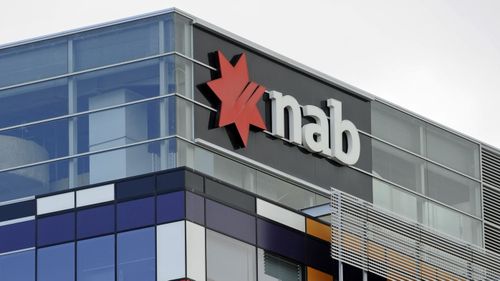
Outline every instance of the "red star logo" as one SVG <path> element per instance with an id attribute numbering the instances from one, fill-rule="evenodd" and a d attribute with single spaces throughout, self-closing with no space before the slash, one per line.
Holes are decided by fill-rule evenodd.
<path id="1" fill-rule="evenodd" d="M 265 88 L 249 80 L 248 70 L 246 56 L 243 52 L 234 66 L 226 59 L 222 52 L 218 51 L 217 53 L 220 70 L 220 78 L 211 81 L 207 83 L 208 87 L 215 93 L 221 104 L 218 126 L 222 127 L 234 124 L 237 130 L 244 147 L 247 145 L 249 132 L 251 125 L 261 130 L 265 130 L 266 126 L 257 107 L 257 103 L 265 92 Z"/>

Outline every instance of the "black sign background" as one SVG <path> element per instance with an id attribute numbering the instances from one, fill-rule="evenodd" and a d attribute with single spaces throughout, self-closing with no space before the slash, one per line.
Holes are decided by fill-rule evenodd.
<path id="1" fill-rule="evenodd" d="M 296 98 L 301 105 L 315 105 L 326 109 L 325 101 L 329 98 L 335 98 L 343 103 L 343 119 L 347 119 L 353 122 L 357 128 L 366 132 L 371 132 L 370 102 L 334 85 L 315 78 L 233 40 L 222 36 L 201 26 L 195 26 L 193 33 L 194 59 L 213 66 L 213 53 L 220 49 L 229 60 L 245 51 L 247 56 L 250 79 L 270 90 L 275 90 L 287 95 L 291 95 Z M 326 188 L 333 187 L 372 202 L 372 181 L 370 176 L 345 166 L 341 166 L 330 160 L 315 155 L 307 151 L 261 132 L 250 132 L 247 148 L 237 148 L 229 135 L 232 131 L 224 128 L 216 128 L 214 115 L 207 109 L 195 106 L 195 137 L 200 138 L 315 184 Z M 204 84 L 214 78 L 214 72 L 202 66 L 194 64 L 195 100 L 207 105 L 217 108 L 217 100 Z M 369 138 L 361 134 L 361 155 L 355 166 L 367 171 L 371 171 L 371 142 Z M 270 111 L 269 104 L 262 100 L 258 105 L 270 131 Z"/>

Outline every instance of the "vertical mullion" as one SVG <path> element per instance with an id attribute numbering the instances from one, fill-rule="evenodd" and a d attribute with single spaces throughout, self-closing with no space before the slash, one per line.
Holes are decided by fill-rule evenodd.
<path id="1" fill-rule="evenodd" d="M 68 137 L 69 141 L 68 148 L 69 155 L 73 155 L 78 153 L 78 138 L 77 121 L 77 117 L 73 117 L 68 120 Z M 72 114 L 77 112 L 77 95 L 75 79 L 74 77 L 70 77 L 68 81 L 68 113 Z M 69 165 L 68 182 L 69 188 L 75 188 L 78 184 L 77 180 L 78 170 L 78 158 L 73 158 L 69 160 Z M 68 43 L 68 72 L 71 73 L 74 71 L 74 67 L 73 40 L 69 38 Z"/>
<path id="2" fill-rule="evenodd" d="M 169 98 L 164 98 L 159 101 L 160 110 L 160 136 L 166 136 L 169 134 L 168 129 L 169 124 L 168 107 L 168 102 Z M 167 57 L 161 57 L 159 65 L 159 77 L 160 91 L 159 95 L 167 95 L 167 65 L 166 61 Z M 168 145 L 169 141 L 162 141 L 160 144 L 160 169 L 163 170 L 168 168 Z M 159 53 L 161 54 L 165 53 L 166 49 L 165 42 L 165 20 L 161 19 L 159 22 Z"/>

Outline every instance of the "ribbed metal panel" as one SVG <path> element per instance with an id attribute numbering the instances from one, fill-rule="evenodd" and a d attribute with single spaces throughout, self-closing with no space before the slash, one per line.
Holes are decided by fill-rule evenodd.
<path id="1" fill-rule="evenodd" d="M 497 253 L 500 253 L 500 241 L 499 236 L 500 238 L 500 228 L 497 227 L 489 224 L 490 223 L 485 223 L 485 248 L 488 250 L 493 251 Z"/>
<path id="2" fill-rule="evenodd" d="M 332 257 L 341 261 L 388 278 L 392 280 L 500 280 L 500 255 L 484 249 L 436 232 L 429 228 L 392 213 L 377 208 L 370 203 L 332 188 Z"/>
<path id="3" fill-rule="evenodd" d="M 484 148 L 482 150 L 482 170 L 483 182 L 496 188 L 500 188 L 500 155 L 494 152 Z"/>

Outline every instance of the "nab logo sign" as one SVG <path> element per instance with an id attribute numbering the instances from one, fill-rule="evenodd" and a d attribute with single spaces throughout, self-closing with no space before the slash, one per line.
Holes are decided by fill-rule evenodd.
<path id="1" fill-rule="evenodd" d="M 360 154 L 360 140 L 359 133 L 355 125 L 350 120 L 342 120 L 342 103 L 334 99 L 327 99 L 329 115 L 325 113 L 323 109 L 312 105 L 301 106 L 294 97 L 274 91 L 268 91 L 271 102 L 272 134 L 280 138 L 285 138 L 285 109 L 288 116 L 289 135 L 288 140 L 293 144 L 302 146 L 309 151 L 323 156 L 345 165 L 353 165 L 358 161 Z M 216 51 L 219 65 L 220 77 L 206 83 L 220 101 L 220 110 L 218 119 L 218 127 L 223 127 L 231 125 L 235 126 L 242 144 L 246 147 L 251 126 L 259 130 L 267 130 L 266 126 L 258 109 L 257 104 L 262 98 L 265 88 L 249 80 L 247 61 L 244 53 L 240 55 L 235 65 L 231 64 L 220 51 Z M 303 116 L 315 121 L 302 125 Z"/>

